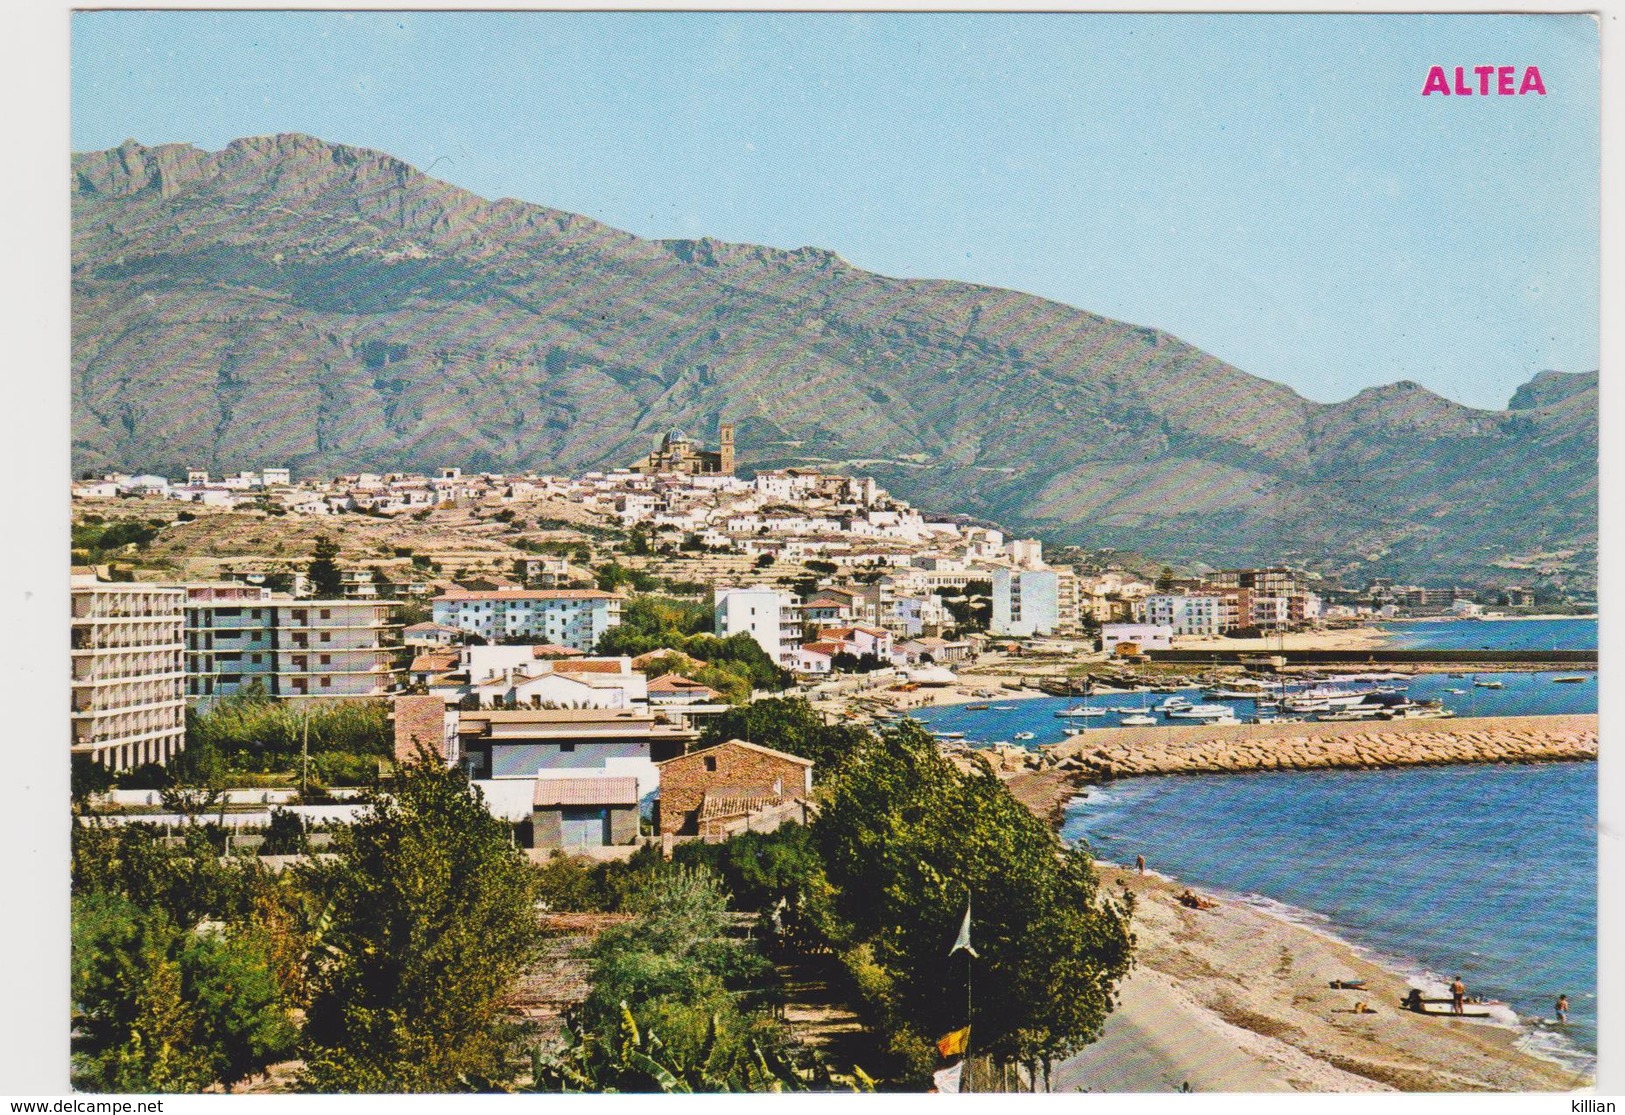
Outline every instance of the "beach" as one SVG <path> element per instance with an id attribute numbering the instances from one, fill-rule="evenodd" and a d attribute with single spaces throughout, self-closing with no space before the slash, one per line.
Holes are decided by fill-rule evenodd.
<path id="1" fill-rule="evenodd" d="M 1414 1015 L 1398 1006 L 1412 981 L 1370 959 L 1345 942 L 1243 901 L 1223 900 L 1212 909 L 1194 910 L 1177 903 L 1184 884 L 1155 874 L 1101 864 L 1102 888 L 1115 894 L 1125 889 L 1135 897 L 1136 962 L 1099 1041 L 1055 1068 L 1050 1085 L 1055 1092 L 1159 1092 L 1188 1086 L 1195 1091 L 1477 1091 L 1534 1092 L 1589 1090 L 1591 1079 L 1517 1049 L 1519 1030 L 1486 1022 Z M 1332 980 L 1365 980 L 1364 991 L 1332 989 Z M 1375 1013 L 1354 1014 L 1355 1003 L 1364 1001 Z"/>

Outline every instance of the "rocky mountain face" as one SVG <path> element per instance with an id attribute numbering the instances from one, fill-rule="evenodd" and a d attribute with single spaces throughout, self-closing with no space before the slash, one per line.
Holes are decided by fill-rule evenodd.
<path id="1" fill-rule="evenodd" d="M 1545 372 L 1520 389 L 1506 412 L 1473 411 L 1405 382 L 1326 406 L 1235 368 L 1171 336 L 1016 292 L 956 282 L 896 279 L 861 271 L 821 248 L 786 250 L 705 240 L 647 241 L 580 216 L 508 199 L 486 201 L 376 152 L 286 134 L 237 140 L 221 152 L 134 143 L 73 158 L 74 466 L 77 470 L 228 470 L 283 464 L 301 474 L 433 468 L 583 470 L 634 462 L 670 427 L 712 439 L 719 421 L 735 421 L 744 465 L 859 468 L 922 507 L 980 515 L 1057 542 L 1123 547 L 1215 564 L 1291 560 L 1336 574 L 1509 581 L 1526 557 L 1575 585 L 1591 578 L 1596 534 L 1596 376 Z"/>

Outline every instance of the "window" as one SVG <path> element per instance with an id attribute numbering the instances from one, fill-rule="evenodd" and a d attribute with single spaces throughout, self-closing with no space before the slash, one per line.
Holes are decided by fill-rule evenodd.
<path id="1" fill-rule="evenodd" d="M 320 654 L 319 659 L 321 665 L 331 665 L 331 655 L 327 654 Z"/>
<path id="2" fill-rule="evenodd" d="M 560 743 L 560 752 L 574 752 L 576 748 L 576 744 L 572 742 Z"/>
<path id="3" fill-rule="evenodd" d="M 262 655 L 257 653 L 250 655 L 250 661 L 254 664 L 260 664 L 262 660 Z"/>
<path id="4" fill-rule="evenodd" d="M 229 617 L 234 618 L 240 616 L 241 612 L 240 608 L 231 607 L 233 608 L 216 608 L 216 617 Z"/>
<path id="5" fill-rule="evenodd" d="M 717 761 L 715 756 L 708 756 L 704 758 L 705 769 L 709 772 L 715 772 L 717 769 Z"/>
<path id="6" fill-rule="evenodd" d="M 252 609 L 250 612 L 250 618 L 254 619 L 258 619 L 262 618 L 262 609 Z"/>
<path id="7" fill-rule="evenodd" d="M 331 684 L 331 678 L 325 676 L 320 678 L 320 685 L 323 687 L 329 687 Z"/>
<path id="8" fill-rule="evenodd" d="M 331 609 L 325 609 L 320 609 L 319 615 L 321 619 L 331 619 Z"/>
<path id="9" fill-rule="evenodd" d="M 331 634 L 324 632 L 320 636 L 320 642 L 326 643 L 331 641 Z"/>

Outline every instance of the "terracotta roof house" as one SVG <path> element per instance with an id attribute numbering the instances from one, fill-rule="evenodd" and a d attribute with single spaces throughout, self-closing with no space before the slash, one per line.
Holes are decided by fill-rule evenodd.
<path id="1" fill-rule="evenodd" d="M 661 834 L 715 836 L 722 818 L 735 820 L 767 808 L 807 801 L 811 794 L 813 761 L 747 741 L 733 739 L 706 749 L 677 756 L 657 764 L 660 774 L 660 795 L 656 810 L 657 831 Z M 701 826 L 708 800 L 711 804 L 710 831 Z"/>

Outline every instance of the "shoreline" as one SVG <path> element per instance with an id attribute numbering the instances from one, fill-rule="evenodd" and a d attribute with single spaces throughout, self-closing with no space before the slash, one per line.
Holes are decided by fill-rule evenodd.
<path id="1" fill-rule="evenodd" d="M 1523 1019 L 1480 1021 L 1418 1016 L 1398 1006 L 1410 987 L 1428 983 L 1405 959 L 1386 955 L 1342 937 L 1328 917 L 1262 896 L 1224 894 L 1211 910 L 1191 910 L 1176 903 L 1185 881 L 1097 859 L 1102 891 L 1134 894 L 1135 962 L 1099 1040 L 1057 1066 L 1052 1090 L 1132 1093 L 1180 1090 L 1235 1092 L 1497 1091 L 1504 1092 L 1594 1092 L 1595 1053 L 1570 1045 L 1574 1060 L 1590 1059 L 1589 1071 L 1528 1045 L 1536 1030 Z M 1013 795 L 1056 830 L 1091 778 L 1080 770 L 1021 771 L 1004 780 Z M 1331 980 L 1364 979 L 1361 992 L 1331 988 Z M 1374 1013 L 1354 1014 L 1353 1004 L 1364 1001 Z"/>
<path id="2" fill-rule="evenodd" d="M 1174 899 L 1184 882 L 1097 861 L 1102 887 L 1135 895 L 1136 962 L 1099 1041 L 1061 1064 L 1054 1079 L 1055 1091 L 1137 1092 L 1175 1090 L 1183 1083 L 1198 1091 L 1437 1091 L 1580 1092 L 1594 1089 L 1594 1076 L 1521 1048 L 1527 1034 L 1522 1026 L 1414 1015 L 1397 1004 L 1415 980 L 1395 963 L 1336 935 L 1239 897 L 1225 896 L 1212 910 L 1187 910 Z M 1363 979 L 1363 990 L 1334 989 L 1330 982 Z M 1372 1013 L 1353 1014 L 1356 1002 L 1367 1002 Z"/>

